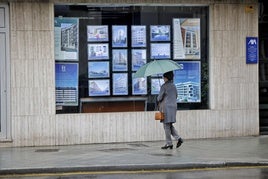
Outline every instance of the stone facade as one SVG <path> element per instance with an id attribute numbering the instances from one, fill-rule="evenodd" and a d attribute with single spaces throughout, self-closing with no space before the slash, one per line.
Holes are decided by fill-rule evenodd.
<path id="1" fill-rule="evenodd" d="M 95 4 L 104 3 L 125 3 L 134 4 L 129 0 L 105 1 L 97 0 L 85 1 L 87 0 L 27 1 L 9 1 L 10 13 L 10 72 L 11 78 L 10 85 L 10 122 L 11 138 L 10 142 L 0 143 L 0 146 L 25 146 L 58 145 L 97 143 L 148 141 L 164 140 L 164 130 L 159 122 L 154 121 L 154 112 L 93 113 L 83 114 L 55 114 L 55 83 L 54 36 L 54 3 L 91 3 Z M 187 139 L 210 138 L 255 135 L 259 135 L 259 112 L 258 89 L 258 65 L 248 65 L 245 61 L 245 41 L 247 36 L 258 37 L 258 1 L 227 0 L 223 1 L 215 0 L 174 0 L 142 1 L 135 1 L 135 4 L 173 4 L 180 5 L 184 4 L 209 6 L 209 58 L 210 82 L 209 93 L 210 109 L 204 110 L 178 111 L 176 127 L 183 138 Z M 247 6 L 253 6 L 253 12 L 244 11 Z M 0 0 L 5 4 L 7 1 Z"/>

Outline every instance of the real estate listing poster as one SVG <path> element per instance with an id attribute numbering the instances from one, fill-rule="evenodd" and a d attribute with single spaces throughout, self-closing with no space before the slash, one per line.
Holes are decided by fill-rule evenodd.
<path id="1" fill-rule="evenodd" d="M 200 59 L 201 52 L 200 49 L 200 19 L 198 18 L 174 18 L 173 21 L 173 59 Z"/>
<path id="2" fill-rule="evenodd" d="M 150 28 L 150 40 L 153 41 L 170 41 L 170 26 L 168 25 L 151 25 Z"/>
<path id="3" fill-rule="evenodd" d="M 109 59 L 109 44 L 107 43 L 96 43 L 92 44 L 88 44 L 88 60 L 94 60 L 105 59 Z"/>
<path id="4" fill-rule="evenodd" d="M 99 80 L 89 80 L 88 85 L 89 85 L 88 90 L 89 88 L 89 96 L 109 96 L 110 94 L 110 81 L 107 79 L 101 79 Z"/>
<path id="5" fill-rule="evenodd" d="M 146 47 L 146 26 L 138 25 L 132 25 L 131 28 L 131 41 L 132 47 Z"/>
<path id="6" fill-rule="evenodd" d="M 114 49 L 112 50 L 113 56 L 112 54 L 113 58 L 113 71 L 127 71 L 128 67 L 128 56 L 127 49 Z"/>
<path id="7" fill-rule="evenodd" d="M 178 96 L 177 101 L 179 103 L 188 103 L 201 102 L 201 75 L 200 62 L 198 61 L 182 61 L 177 63 L 181 66 L 181 69 L 175 70 L 174 73 L 174 83 L 176 87 L 178 92 Z"/>
<path id="8" fill-rule="evenodd" d="M 74 61 L 78 61 L 78 43 L 79 45 L 78 38 L 78 19 L 76 18 L 55 18 L 54 23 L 54 34 L 55 54 L 55 60 Z"/>
<path id="9" fill-rule="evenodd" d="M 65 106 L 78 106 L 78 64 L 76 63 L 56 63 L 55 65 L 56 85 L 56 105 Z"/>
<path id="10" fill-rule="evenodd" d="M 109 62 L 107 61 L 96 61 L 98 62 L 94 61 L 94 62 L 89 61 L 88 64 L 88 78 L 105 78 L 109 77 Z"/>
<path id="11" fill-rule="evenodd" d="M 123 26 L 113 25 L 112 28 L 112 47 L 127 47 L 127 26 Z"/>
<path id="12" fill-rule="evenodd" d="M 147 93 L 147 78 L 141 77 L 143 78 L 133 78 L 134 72 L 132 75 L 132 94 L 135 95 L 146 95 Z"/>
<path id="13" fill-rule="evenodd" d="M 146 54 L 146 49 L 132 49 L 132 71 L 136 71 L 141 67 L 146 64 L 146 59 L 147 61 Z"/>
<path id="14" fill-rule="evenodd" d="M 109 40 L 108 27 L 107 25 L 99 25 L 101 26 L 95 25 L 88 25 L 87 28 L 87 38 L 88 42 L 98 42 L 107 41 Z"/>
<path id="15" fill-rule="evenodd" d="M 162 84 L 164 84 L 164 82 L 163 78 L 159 79 L 161 78 L 152 78 L 151 81 L 151 94 L 154 95 L 159 94 L 160 90 Z"/>
<path id="16" fill-rule="evenodd" d="M 128 95 L 128 74 L 126 73 L 114 73 L 113 76 L 113 95 Z"/>
<path id="17" fill-rule="evenodd" d="M 153 59 L 170 59 L 170 54 L 171 52 L 170 47 L 170 43 L 151 43 L 151 54 L 150 58 Z"/>

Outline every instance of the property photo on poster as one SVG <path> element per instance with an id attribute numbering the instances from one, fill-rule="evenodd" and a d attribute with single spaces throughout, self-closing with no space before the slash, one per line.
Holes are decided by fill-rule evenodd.
<path id="1" fill-rule="evenodd" d="M 128 67 L 128 58 L 127 49 L 113 49 L 112 54 L 113 52 L 113 60 L 112 58 L 113 62 L 113 71 L 127 71 Z"/>
<path id="2" fill-rule="evenodd" d="M 127 47 L 127 26 L 125 26 L 113 25 L 112 28 L 112 47 Z"/>
<path id="3" fill-rule="evenodd" d="M 88 87 L 89 91 L 89 96 L 109 96 L 110 94 L 110 83 L 108 79 L 106 80 L 107 79 L 102 79 L 100 80 L 90 80 L 88 81 L 89 89 Z"/>
<path id="4" fill-rule="evenodd" d="M 55 66 L 56 89 L 56 106 L 78 106 L 78 63 L 56 63 Z"/>
<path id="5" fill-rule="evenodd" d="M 55 49 L 54 47 L 55 53 L 55 60 L 74 61 L 78 61 L 78 43 L 79 45 L 78 38 L 78 19 L 76 18 L 55 18 L 54 21 L 54 39 Z"/>
<path id="6" fill-rule="evenodd" d="M 151 43 L 151 57 L 149 58 L 154 59 L 170 59 L 170 43 Z"/>
<path id="7" fill-rule="evenodd" d="M 200 59 L 201 52 L 200 49 L 200 19 L 198 18 L 174 18 L 173 21 L 173 53 L 174 51 L 173 58 L 176 59 Z"/>
<path id="8" fill-rule="evenodd" d="M 151 81 L 151 94 L 154 95 L 159 94 L 161 85 L 165 83 L 164 82 L 163 78 L 152 78 Z"/>
<path id="9" fill-rule="evenodd" d="M 146 26 L 136 25 L 132 25 L 131 28 L 131 41 L 132 47 L 146 47 Z"/>
<path id="10" fill-rule="evenodd" d="M 109 39 L 108 26 L 106 25 L 96 26 L 98 25 L 88 25 L 87 28 L 87 41 L 90 42 L 99 42 L 108 41 Z"/>
<path id="11" fill-rule="evenodd" d="M 200 62 L 198 61 L 181 61 L 177 63 L 181 66 L 181 69 L 175 70 L 174 73 L 174 83 L 176 87 L 178 92 L 178 96 L 177 101 L 179 103 L 188 103 L 201 102 L 201 77 Z"/>
<path id="12" fill-rule="evenodd" d="M 150 28 L 150 40 L 153 41 L 170 41 L 170 26 L 168 25 L 151 25 Z"/>
<path id="13" fill-rule="evenodd" d="M 132 94 L 135 95 L 143 95 L 147 94 L 147 78 L 133 78 L 134 72 L 132 75 Z"/>
<path id="14" fill-rule="evenodd" d="M 105 59 L 109 59 L 109 47 L 108 43 L 100 43 L 96 44 L 97 43 L 93 44 L 88 44 L 88 60 L 92 60 Z"/>
<path id="15" fill-rule="evenodd" d="M 88 64 L 88 78 L 105 78 L 109 77 L 109 62 L 107 61 L 95 62 L 95 61 L 93 62 L 89 61 Z"/>
<path id="16" fill-rule="evenodd" d="M 128 74 L 126 73 L 113 73 L 113 95 L 128 95 Z"/>
<path id="17" fill-rule="evenodd" d="M 132 49 L 132 71 L 136 71 L 142 66 L 146 64 L 146 59 L 147 61 L 146 54 L 146 49 Z"/>

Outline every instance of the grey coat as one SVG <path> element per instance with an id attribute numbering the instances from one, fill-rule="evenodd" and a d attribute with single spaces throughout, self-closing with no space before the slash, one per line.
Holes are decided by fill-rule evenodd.
<path id="1" fill-rule="evenodd" d="M 161 86 L 159 94 L 157 98 L 157 100 L 159 104 L 159 111 L 164 112 L 165 116 L 165 119 L 161 122 L 168 123 L 175 123 L 176 121 L 177 103 L 176 101 L 177 97 L 177 91 L 175 86 L 172 81 L 167 81 Z"/>

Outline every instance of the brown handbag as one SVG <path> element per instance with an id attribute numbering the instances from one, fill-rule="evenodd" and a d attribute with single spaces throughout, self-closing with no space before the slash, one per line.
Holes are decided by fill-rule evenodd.
<path id="1" fill-rule="evenodd" d="M 158 110 L 155 114 L 155 120 L 164 120 L 164 113 L 159 111 Z"/>

